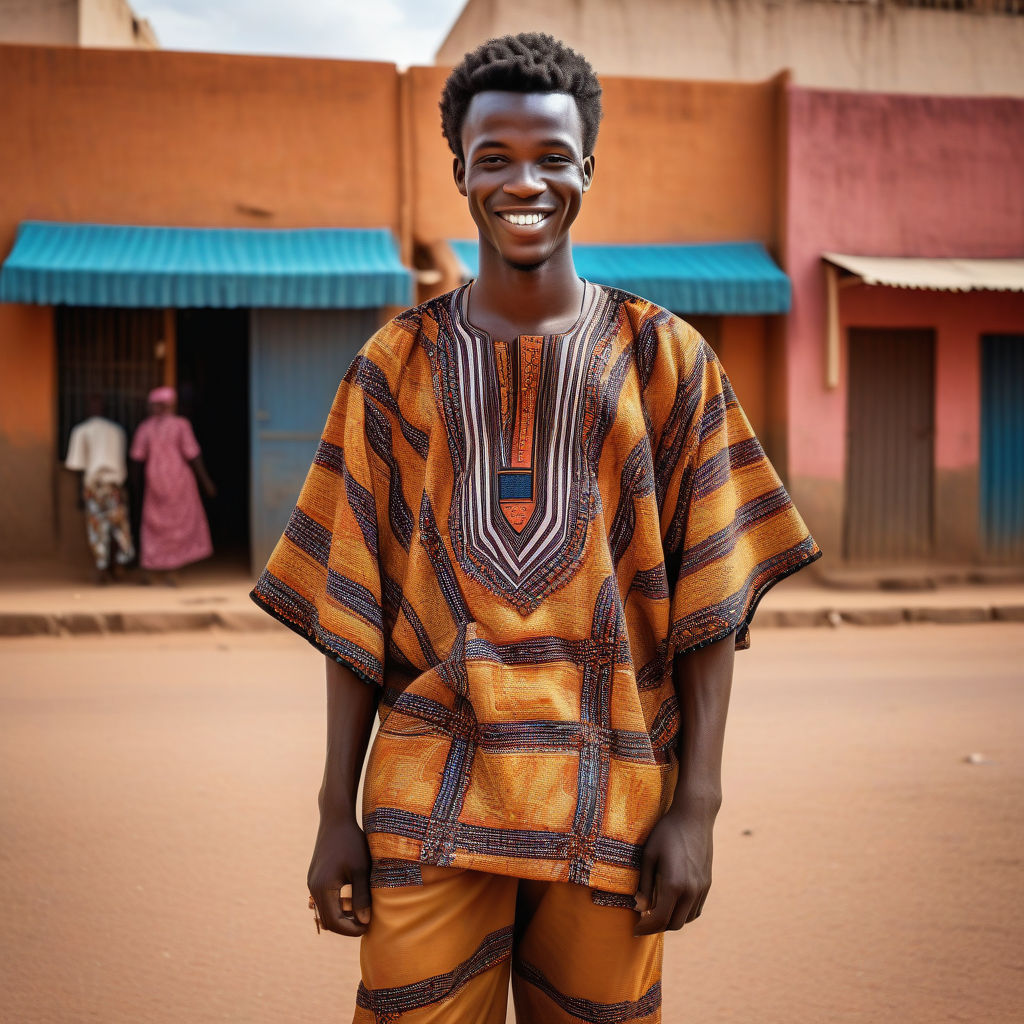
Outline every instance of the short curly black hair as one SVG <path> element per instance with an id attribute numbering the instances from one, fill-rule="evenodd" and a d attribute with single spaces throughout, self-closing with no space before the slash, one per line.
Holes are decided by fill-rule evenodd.
<path id="1" fill-rule="evenodd" d="M 575 100 L 582 121 L 584 157 L 593 154 L 602 113 L 600 83 L 589 62 L 581 55 L 550 35 L 542 33 L 520 33 L 492 39 L 466 55 L 446 80 L 440 103 L 443 133 L 454 155 L 464 160 L 461 130 L 471 100 L 477 93 L 490 90 L 518 92 L 562 92 L 570 94 Z"/>

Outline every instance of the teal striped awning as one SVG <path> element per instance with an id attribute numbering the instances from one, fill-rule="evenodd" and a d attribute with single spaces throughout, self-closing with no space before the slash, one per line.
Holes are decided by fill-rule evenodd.
<path id="1" fill-rule="evenodd" d="M 775 263 L 761 244 L 754 242 L 705 244 L 573 244 L 573 256 L 578 273 L 584 278 L 639 295 L 675 312 L 694 314 L 772 314 L 789 312 L 791 301 L 791 290 L 789 278 Z M 478 245 L 476 241 L 452 240 L 450 244 L 463 269 L 464 280 L 475 277 L 478 272 Z"/>
<path id="2" fill-rule="evenodd" d="M 412 304 L 413 277 L 400 260 L 397 246 L 390 230 L 337 228 L 279 229 L 156 227 L 26 221 L 20 225 L 14 247 L 0 269 L 0 301 L 52 305 L 143 307 L 234 307 L 361 308 Z"/>

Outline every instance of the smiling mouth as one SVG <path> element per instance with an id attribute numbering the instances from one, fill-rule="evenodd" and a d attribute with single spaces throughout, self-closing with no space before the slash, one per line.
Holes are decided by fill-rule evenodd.
<path id="1" fill-rule="evenodd" d="M 532 226 L 540 223 L 550 215 L 548 212 L 526 213 L 502 212 L 497 215 L 507 223 L 519 226 Z"/>

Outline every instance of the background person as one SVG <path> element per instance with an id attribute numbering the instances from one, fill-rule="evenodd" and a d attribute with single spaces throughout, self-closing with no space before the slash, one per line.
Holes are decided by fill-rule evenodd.
<path id="1" fill-rule="evenodd" d="M 151 573 L 156 571 L 165 572 L 165 582 L 172 585 L 177 582 L 172 571 L 210 556 L 213 552 L 208 522 L 200 498 L 197 481 L 209 498 L 215 497 L 216 489 L 203 464 L 200 448 L 188 419 L 175 414 L 176 392 L 172 387 L 159 387 L 149 394 L 150 415 L 138 427 L 133 438 L 130 455 L 132 459 L 144 464 L 144 491 L 140 537 L 140 566 Z"/>
<path id="2" fill-rule="evenodd" d="M 114 565 L 125 566 L 135 558 L 124 486 L 127 474 L 126 448 L 127 442 L 126 433 L 122 426 L 106 417 L 103 397 L 94 394 L 87 401 L 87 418 L 73 428 L 70 435 L 65 467 L 78 475 L 79 507 L 84 509 L 87 539 L 95 564 L 96 582 L 102 586 L 115 577 Z"/>

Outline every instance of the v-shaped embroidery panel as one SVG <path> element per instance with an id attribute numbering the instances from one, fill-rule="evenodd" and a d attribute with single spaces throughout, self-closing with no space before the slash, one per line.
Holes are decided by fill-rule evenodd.
<path id="1" fill-rule="evenodd" d="M 603 290 L 589 284 L 580 319 L 567 334 L 544 337 L 522 336 L 511 342 L 495 342 L 469 324 L 464 315 L 464 288 L 454 293 L 449 317 L 440 330 L 435 356 L 455 473 L 449 529 L 455 554 L 465 570 L 525 614 L 570 579 L 582 555 L 595 498 L 587 454 L 599 396 L 600 379 L 610 345 L 608 315 L 610 301 Z"/>

